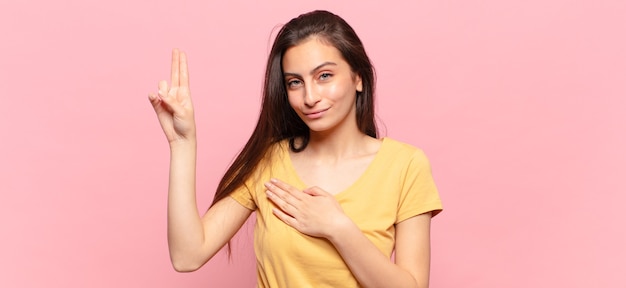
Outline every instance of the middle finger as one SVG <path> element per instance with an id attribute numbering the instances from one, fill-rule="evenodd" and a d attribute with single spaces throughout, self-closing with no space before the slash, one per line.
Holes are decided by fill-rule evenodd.
<path id="1" fill-rule="evenodd" d="M 267 189 L 267 194 L 268 198 L 274 202 L 278 206 L 282 208 L 288 209 L 287 206 L 294 206 L 294 207 L 298 205 L 299 199 L 295 198 L 288 190 L 290 188 L 281 187 L 268 182 L 264 185 Z"/>

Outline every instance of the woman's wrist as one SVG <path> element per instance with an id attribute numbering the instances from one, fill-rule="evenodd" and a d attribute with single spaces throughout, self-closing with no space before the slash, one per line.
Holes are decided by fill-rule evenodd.
<path id="1" fill-rule="evenodd" d="M 190 137 L 188 138 L 180 139 L 169 142 L 171 152 L 182 150 L 186 150 L 191 149 L 195 150 L 197 146 L 197 142 L 195 137 Z"/>
<path id="2" fill-rule="evenodd" d="M 335 222 L 335 226 L 330 231 L 332 232 L 326 237 L 332 244 L 336 245 L 337 241 L 349 241 L 351 233 L 361 233 L 361 231 L 355 223 L 346 215 L 345 215 L 339 219 Z"/>

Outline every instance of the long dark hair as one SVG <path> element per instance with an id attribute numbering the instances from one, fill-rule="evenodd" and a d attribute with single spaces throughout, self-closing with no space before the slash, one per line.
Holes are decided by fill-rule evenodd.
<path id="1" fill-rule="evenodd" d="M 272 145 L 285 139 L 289 139 L 290 149 L 295 152 L 299 152 L 305 149 L 309 140 L 309 129 L 289 105 L 282 67 L 283 55 L 288 48 L 295 46 L 312 36 L 316 36 L 338 49 L 355 74 L 361 77 L 363 88 L 361 92 L 357 92 L 356 103 L 356 111 L 357 123 L 359 130 L 372 137 L 377 137 L 374 109 L 375 76 L 373 67 L 360 40 L 353 29 L 340 17 L 327 11 L 313 11 L 294 18 L 281 28 L 275 39 L 268 59 L 264 83 L 262 106 L 257 125 L 247 143 L 228 169 L 218 185 L 212 205 L 224 198 L 243 185 L 266 155 Z M 295 139 L 301 139 L 296 147 Z"/>

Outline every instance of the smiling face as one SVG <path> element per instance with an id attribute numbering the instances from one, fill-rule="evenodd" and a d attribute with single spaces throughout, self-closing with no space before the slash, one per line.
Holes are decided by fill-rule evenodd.
<path id="1" fill-rule="evenodd" d="M 284 73 L 284 79 L 290 105 L 298 115 L 306 124 L 312 132 L 324 132 L 353 127 L 358 130 L 356 123 L 356 92 L 362 90 L 362 85 L 360 77 L 354 73 L 349 65 L 343 58 L 339 50 L 317 37 L 312 37 L 291 48 L 284 53 L 282 65 Z"/>

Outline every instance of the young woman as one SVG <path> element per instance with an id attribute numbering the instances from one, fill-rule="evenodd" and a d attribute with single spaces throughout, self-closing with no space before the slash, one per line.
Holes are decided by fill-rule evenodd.
<path id="1" fill-rule="evenodd" d="M 177 271 L 197 270 L 225 245 L 253 212 L 257 213 L 254 243 L 257 260 L 258 286 L 267 287 L 428 287 L 430 254 L 430 219 L 442 209 L 436 187 L 431 176 L 429 162 L 421 150 L 388 138 L 378 139 L 374 116 L 374 70 L 361 42 L 351 27 L 340 17 L 325 11 L 313 11 L 293 19 L 279 31 L 269 56 L 265 78 L 262 108 L 256 128 L 247 143 L 220 182 L 212 205 L 202 217 L 197 210 L 195 192 L 196 143 L 194 113 L 190 96 L 186 54 L 173 50 L 171 84 L 161 80 L 158 93 L 149 96 L 171 149 L 168 201 L 168 238 L 172 264 Z M 390 259 L 395 249 L 395 262 Z"/>

